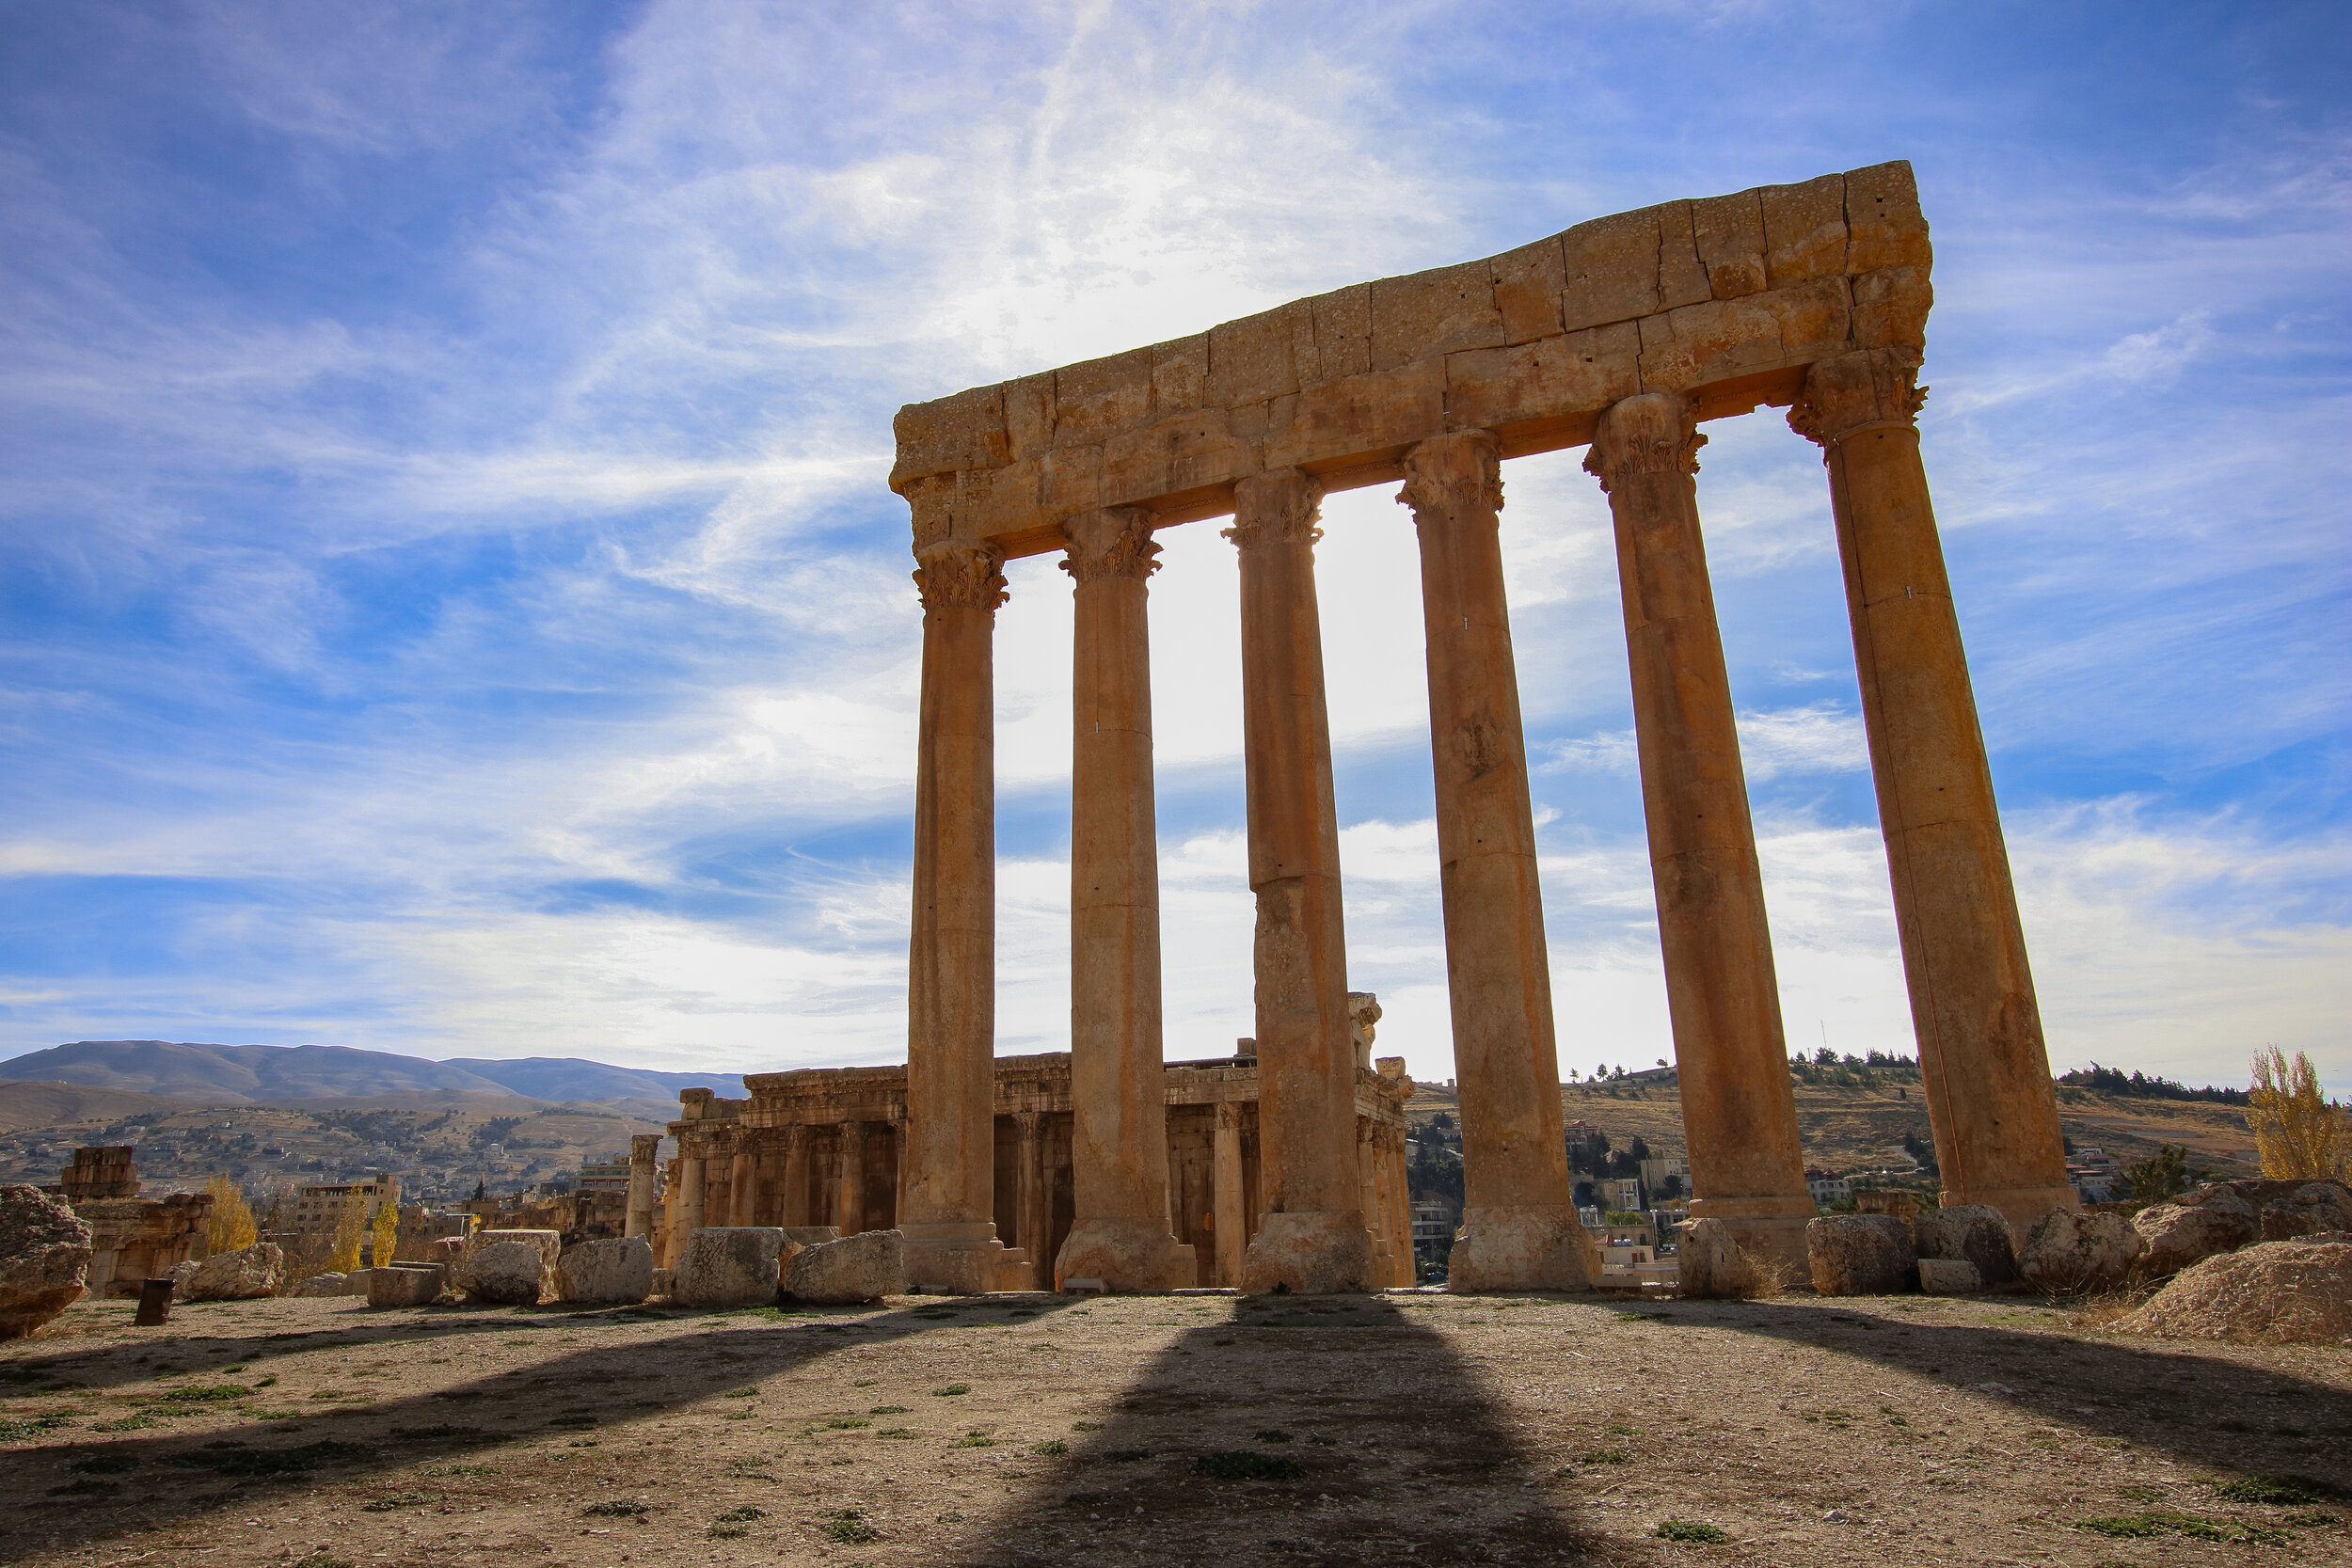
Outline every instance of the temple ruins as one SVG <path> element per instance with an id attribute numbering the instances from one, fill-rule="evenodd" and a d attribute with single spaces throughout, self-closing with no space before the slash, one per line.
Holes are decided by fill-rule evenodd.
<path id="1" fill-rule="evenodd" d="M 58 1182 L 42 1190 L 64 1199 L 91 1231 L 91 1259 L 85 1285 L 88 1298 L 138 1297 L 143 1280 L 167 1275 L 177 1263 L 208 1257 L 208 1225 L 215 1199 L 208 1194 L 173 1194 L 158 1199 L 142 1198 L 133 1146 L 94 1146 L 76 1148 Z"/>
<path id="2" fill-rule="evenodd" d="M 1762 886 L 1697 507 L 1698 423 L 1775 406 L 1821 451 L 1848 596 L 1868 742 L 1933 1135 L 1948 1202 L 1994 1204 L 2018 1226 L 2072 1202 L 2028 959 L 1915 427 L 1930 292 L 1930 241 L 1908 165 L 1898 163 L 1602 218 L 1495 257 L 1332 291 L 1190 336 L 902 408 L 891 486 L 909 502 L 924 625 L 904 1117 L 862 1108 L 859 1125 L 889 1128 L 892 1200 L 917 1288 L 971 1292 L 1044 1275 L 1001 1178 L 1006 1066 L 994 1060 L 993 635 L 1008 559 L 1057 552 L 1074 593 L 1070 1225 L 1053 1269 L 1141 1291 L 1200 1278 L 1193 1230 L 1171 1222 L 1163 1096 L 1147 594 L 1158 530 L 1225 515 L 1239 556 L 1249 880 L 1256 895 L 1257 1181 L 1240 1285 L 1317 1291 L 1376 1288 L 1384 1224 L 1359 1175 L 1337 835 L 1314 572 L 1319 500 L 1329 492 L 1401 481 L 1419 535 L 1450 992 L 1468 1195 L 1452 1269 L 1456 1288 L 1576 1289 L 1590 1279 L 1593 1249 L 1570 1204 L 1534 828 L 1498 530 L 1502 460 L 1583 445 L 1614 517 L 1645 804 L 1697 1213 L 1724 1220 L 1743 1243 L 1800 1259 L 1812 1202 L 1804 1179 Z M 756 1174 L 716 1180 L 686 1176 L 689 1205 L 737 1201 Z"/>

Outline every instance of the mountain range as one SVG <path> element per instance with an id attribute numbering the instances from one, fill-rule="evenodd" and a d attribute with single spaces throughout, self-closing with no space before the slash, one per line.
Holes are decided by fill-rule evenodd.
<path id="1" fill-rule="evenodd" d="M 743 1094 L 739 1074 L 687 1073 L 631 1069 L 580 1058 L 460 1058 L 439 1061 L 349 1047 L 233 1045 L 139 1040 L 75 1041 L 0 1061 L 0 1078 L 17 1082 L 0 1090 L 7 1093 L 30 1082 L 72 1085 L 219 1105 L 363 1098 L 432 1092 L 557 1101 L 673 1101 L 681 1087 L 708 1086 L 730 1098 Z"/>

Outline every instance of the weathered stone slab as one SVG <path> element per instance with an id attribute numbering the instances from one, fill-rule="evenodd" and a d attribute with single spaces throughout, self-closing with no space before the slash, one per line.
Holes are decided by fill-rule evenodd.
<path id="1" fill-rule="evenodd" d="M 2019 1270 L 2026 1281 L 2042 1290 L 2063 1292 L 2110 1289 L 2122 1284 L 2146 1244 L 2130 1222 L 2119 1214 L 2057 1210 L 2034 1222 L 2018 1252 Z"/>
<path id="2" fill-rule="evenodd" d="M 185 1302 L 258 1299 L 276 1295 L 284 1281 L 285 1271 L 282 1249 L 273 1243 L 259 1243 L 250 1246 L 182 1265 L 173 1271 L 176 1297 Z"/>
<path id="3" fill-rule="evenodd" d="M 781 1287 L 780 1258 L 786 1240 L 781 1227 L 701 1227 L 687 1237 L 673 1273 L 671 1298 L 683 1306 L 716 1308 L 771 1305 L 777 1300 Z"/>
<path id="4" fill-rule="evenodd" d="M 562 1301 L 615 1305 L 641 1303 L 652 1293 L 654 1278 L 653 1256 L 650 1244 L 642 1236 L 623 1239 L 606 1238 L 580 1243 L 563 1250 L 556 1271 Z"/>
<path id="5" fill-rule="evenodd" d="M 431 1305 L 444 1288 L 443 1270 L 437 1264 L 393 1264 L 378 1266 L 369 1271 L 367 1299 L 372 1308 L 409 1307 Z"/>
<path id="6" fill-rule="evenodd" d="M 822 1304 L 844 1304 L 877 1300 L 886 1295 L 904 1294 L 908 1289 L 901 1232 L 895 1229 L 866 1232 L 802 1247 L 791 1259 L 784 1289 L 796 1300 Z"/>
<path id="7" fill-rule="evenodd" d="M 72 1208 L 29 1185 L 12 1184 L 0 1188 L 0 1339 L 28 1336 L 56 1317 L 83 1294 L 92 1256 L 89 1227 L 74 1216 Z"/>
<path id="8" fill-rule="evenodd" d="M 1912 1222 L 1918 1257 L 1924 1259 L 1965 1260 L 1974 1266 L 1984 1285 L 2001 1284 L 2018 1277 L 2015 1257 L 2008 1222 L 1997 1209 L 1981 1205 L 1957 1205 L 1921 1212 Z"/>
<path id="9" fill-rule="evenodd" d="M 289 1297 L 318 1297 L 340 1296 L 346 1294 L 346 1275 L 342 1273 L 327 1272 L 307 1277 L 283 1288 L 279 1294 Z"/>
<path id="10" fill-rule="evenodd" d="M 1677 1294 L 1690 1299 L 1741 1299 L 1755 1294 L 1758 1284 L 1752 1260 L 1741 1251 L 1730 1227 L 1719 1219 L 1700 1218 L 1679 1226 L 1676 1253 Z"/>
<path id="11" fill-rule="evenodd" d="M 541 1300 L 547 1267 L 540 1248 L 526 1241 L 493 1241 L 476 1247 L 459 1266 L 453 1284 L 475 1302 L 502 1305 L 532 1305 Z"/>
<path id="12" fill-rule="evenodd" d="M 1808 1222 L 1805 1228 L 1808 1260 L 1816 1291 L 1824 1296 L 1883 1294 L 1906 1291 L 1915 1284 L 1917 1256 L 1909 1226 L 1889 1214 L 1824 1215 Z"/>
<path id="13" fill-rule="evenodd" d="M 2134 1215 L 2131 1222 L 2142 1243 L 2136 1271 L 2145 1277 L 2167 1277 L 2205 1258 L 2231 1251 L 2260 1239 L 2262 1227 L 2257 1207 L 2238 1195 L 2224 1192 L 2198 1204 L 2156 1203 Z"/>
<path id="14" fill-rule="evenodd" d="M 1950 1295 L 1971 1294 L 1982 1290 L 1985 1283 L 1977 1265 L 1965 1259 L 1922 1257 L 1917 1263 L 1919 1289 L 1929 1294 Z"/>

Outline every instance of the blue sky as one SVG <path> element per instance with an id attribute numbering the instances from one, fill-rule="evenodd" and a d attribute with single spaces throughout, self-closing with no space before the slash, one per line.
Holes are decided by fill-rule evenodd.
<path id="1" fill-rule="evenodd" d="M 2057 1067 L 2102 1061 L 2231 1083 L 2261 1044 L 2311 1049 L 2333 1088 L 2352 1090 L 2352 834 L 2346 825 L 2347 255 L 2352 255 L 2351 14 L 2328 5 L 899 6 L 220 3 L 0 6 L 0 1053 L 87 1037 L 345 1043 L 437 1055 L 580 1054 L 649 1066 L 735 1069 L 900 1058 L 917 630 L 903 505 L 883 485 L 898 404 L 1164 338 L 1337 285 L 1491 253 L 1597 214 L 1907 157 L 1938 247 L 1923 428 Z M 1711 426 L 1699 489 L 1753 787 L 1791 1045 L 1910 1049 L 1820 465 L 1767 411 Z M 1568 452 L 1507 465 L 1505 537 L 1538 806 L 1564 1068 L 1669 1056 L 1604 498 Z M 1382 1047 L 1450 1077 L 1412 535 L 1386 487 L 1333 498 L 1320 562 L 1354 984 L 1383 995 Z M 1215 1054 L 1250 1030 L 1233 562 L 1210 524 L 1171 530 L 1153 596 L 1170 1056 Z M 1066 1033 L 1068 580 L 1043 560 L 1017 562 L 999 626 L 1001 1052 L 1061 1048 Z"/>

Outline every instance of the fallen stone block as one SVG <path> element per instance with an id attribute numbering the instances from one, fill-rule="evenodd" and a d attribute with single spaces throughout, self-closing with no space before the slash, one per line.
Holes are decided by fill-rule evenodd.
<path id="1" fill-rule="evenodd" d="M 339 1296 L 346 1293 L 346 1276 L 342 1274 L 329 1272 L 312 1275 L 283 1288 L 279 1294 L 290 1297 L 317 1297 Z"/>
<path id="2" fill-rule="evenodd" d="M 2003 1284 L 2017 1277 L 2017 1266 L 2009 1223 L 1997 1209 L 1981 1205 L 1956 1205 L 1919 1212 L 1912 1222 L 1917 1255 L 1923 1259 L 1966 1260 L 1974 1265 L 1985 1286 Z"/>
<path id="3" fill-rule="evenodd" d="M 461 1264 L 453 1284 L 470 1299 L 479 1303 L 501 1305 L 533 1305 L 541 1299 L 543 1280 L 547 1272 L 540 1248 L 525 1242 L 501 1241 L 476 1248 Z"/>
<path id="4" fill-rule="evenodd" d="M 563 1250 L 556 1269 L 560 1298 L 566 1302 L 618 1305 L 641 1303 L 652 1292 L 654 1272 L 651 1246 L 644 1238 L 606 1238 L 578 1243 Z"/>
<path id="5" fill-rule="evenodd" d="M 688 1236 L 673 1273 L 672 1298 L 682 1305 L 698 1307 L 728 1307 L 773 1305 L 781 1285 L 779 1261 L 786 1238 L 779 1227 L 701 1227 Z"/>
<path id="6" fill-rule="evenodd" d="M 651 1294 L 652 1298 L 666 1299 L 673 1293 L 675 1270 L 667 1267 L 654 1269 Z"/>
<path id="7" fill-rule="evenodd" d="M 1756 1294 L 1758 1282 L 1755 1262 L 1737 1243 L 1728 1226 L 1717 1219 L 1702 1218 L 1681 1224 L 1676 1252 L 1677 1294 L 1690 1299 L 1744 1299 Z"/>
<path id="8" fill-rule="evenodd" d="M 2027 1282 L 2043 1291 L 2065 1293 L 2112 1289 L 2122 1282 L 2146 1244 L 2128 1220 L 2118 1214 L 2058 1210 L 2041 1217 L 2029 1229 L 2018 1254 L 2019 1270 Z"/>
<path id="9" fill-rule="evenodd" d="M 342 1276 L 344 1282 L 344 1294 L 364 1297 L 368 1294 L 370 1269 L 361 1268 L 351 1271 Z"/>
<path id="10" fill-rule="evenodd" d="M 0 1339 L 28 1336 L 51 1321 L 83 1295 L 92 1257 L 91 1231 L 66 1204 L 26 1184 L 0 1186 Z"/>
<path id="11" fill-rule="evenodd" d="M 276 1295 L 285 1279 L 283 1251 L 276 1243 L 259 1243 L 242 1249 L 214 1255 L 190 1265 L 183 1264 L 173 1271 L 177 1298 L 186 1302 L 259 1299 Z"/>
<path id="12" fill-rule="evenodd" d="M 384 1308 L 421 1307 L 432 1304 L 444 1287 L 443 1270 L 437 1264 L 393 1264 L 371 1269 L 367 1295 L 370 1307 Z"/>
<path id="13" fill-rule="evenodd" d="M 2261 1238 L 2262 1220 L 2255 1205 L 2237 1194 L 2221 1193 L 2195 1205 L 2157 1203 L 2134 1215 L 2131 1222 L 2143 1245 L 2136 1262 L 2137 1272 L 2144 1277 L 2165 1278 L 2205 1258 L 2231 1251 Z"/>
<path id="14" fill-rule="evenodd" d="M 785 1283 L 786 1291 L 797 1301 L 819 1304 L 846 1304 L 877 1300 L 886 1295 L 906 1293 L 907 1286 L 902 1232 L 892 1229 L 866 1232 L 805 1247 L 792 1258 Z"/>
<path id="15" fill-rule="evenodd" d="M 1822 1216 L 1809 1221 L 1806 1227 L 1807 1256 L 1815 1290 L 1823 1296 L 1883 1294 L 1909 1291 L 1915 1283 L 1917 1256 L 1910 1227 L 1895 1216 L 1869 1214 Z"/>
<path id="16" fill-rule="evenodd" d="M 1976 1293 L 1984 1288 L 1984 1281 L 1977 1264 L 1964 1259 L 1921 1258 L 1917 1264 L 1919 1287 L 1926 1294 L 1961 1295 Z"/>

